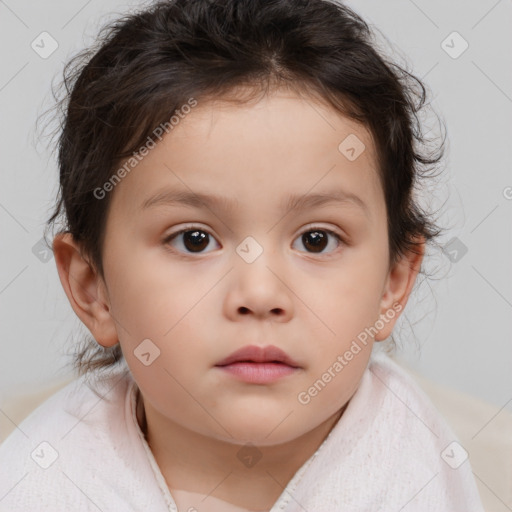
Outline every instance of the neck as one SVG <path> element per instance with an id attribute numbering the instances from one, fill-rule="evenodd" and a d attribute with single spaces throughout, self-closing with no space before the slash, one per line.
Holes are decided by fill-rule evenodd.
<path id="1" fill-rule="evenodd" d="M 345 410 L 347 405 L 314 429 L 296 439 L 279 445 L 265 446 L 243 445 L 230 443 L 194 432 L 158 414 L 149 403 L 140 404 L 142 397 L 138 393 L 138 421 L 178 508 L 185 511 L 201 502 L 202 510 L 221 510 L 225 511 L 254 510 L 270 510 L 296 472 L 315 452 L 326 438 Z"/>

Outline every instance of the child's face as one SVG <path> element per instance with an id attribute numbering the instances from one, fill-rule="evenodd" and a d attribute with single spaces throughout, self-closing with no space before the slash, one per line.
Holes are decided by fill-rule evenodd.
<path id="1" fill-rule="evenodd" d="M 368 132 L 328 107 L 282 91 L 255 103 L 239 106 L 232 104 L 198 104 L 115 188 L 107 223 L 103 256 L 106 288 L 104 294 L 124 356 L 143 395 L 147 415 L 162 426 L 169 421 L 204 435 L 225 440 L 269 445 L 293 440 L 332 418 L 355 392 L 366 366 L 374 340 L 352 342 L 391 310 L 377 339 L 387 338 L 398 316 L 391 307 L 410 290 L 412 274 L 388 272 L 388 250 L 385 201 L 376 170 L 374 147 Z M 271 382 L 247 382 L 216 364 L 246 345 L 277 346 L 300 366 Z M 226 203 L 204 206 L 166 202 L 164 194 L 173 192 L 226 197 Z M 318 203 L 290 210 L 287 206 L 289 195 L 307 199 L 317 194 L 335 194 L 343 191 L 360 199 Z M 353 161 L 338 149 L 341 142 L 353 133 L 367 148 Z M 158 348 L 160 354 L 149 366 L 140 362 L 138 345 L 147 338 Z M 166 243 L 164 239 L 183 228 L 199 231 L 195 236 L 180 235 Z M 156 356 L 151 343 L 143 360 Z M 338 233 L 342 242 L 326 230 Z"/>

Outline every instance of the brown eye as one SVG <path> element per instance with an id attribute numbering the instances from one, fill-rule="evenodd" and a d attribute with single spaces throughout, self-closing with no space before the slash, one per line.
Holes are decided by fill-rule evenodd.
<path id="1" fill-rule="evenodd" d="M 342 241 L 341 237 L 332 231 L 326 229 L 314 228 L 302 233 L 299 238 L 302 244 L 306 249 L 307 252 L 320 254 L 325 252 L 329 253 L 334 251 L 333 250 L 325 251 L 326 248 L 333 245 L 333 244 L 329 239 L 334 238 L 334 250 L 340 245 Z"/>
<path id="2" fill-rule="evenodd" d="M 209 239 L 209 235 L 207 233 L 200 231 L 187 231 L 183 233 L 184 246 L 192 252 L 201 252 L 204 248 L 208 246 Z"/>
<path id="3" fill-rule="evenodd" d="M 203 230 L 195 229 L 185 229 L 169 236 L 164 242 L 165 244 L 170 245 L 174 248 L 179 250 L 179 252 L 192 253 L 199 253 L 206 252 L 203 250 L 210 245 L 211 241 L 215 240 L 209 233 Z"/>
<path id="4" fill-rule="evenodd" d="M 328 242 L 327 237 L 324 232 L 320 231 L 310 231 L 302 234 L 302 241 L 305 247 L 312 252 L 322 252 L 326 247 Z"/>

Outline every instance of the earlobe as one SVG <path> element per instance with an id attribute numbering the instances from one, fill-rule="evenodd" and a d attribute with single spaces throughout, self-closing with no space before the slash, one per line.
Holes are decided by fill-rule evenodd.
<path id="1" fill-rule="evenodd" d="M 386 339 L 390 336 L 398 318 L 405 307 L 421 267 L 425 251 L 425 239 L 422 237 L 416 245 L 415 252 L 411 251 L 397 262 L 389 272 L 383 292 L 381 302 L 381 309 L 380 314 L 384 326 L 375 337 L 375 341 L 382 341 Z"/>
<path id="2" fill-rule="evenodd" d="M 114 321 L 110 313 L 108 298 L 103 280 L 82 255 L 79 244 L 75 241 L 70 233 L 60 233 L 55 236 L 53 243 L 53 250 L 60 280 L 73 310 L 90 331 L 93 336 L 99 344 L 105 347 L 113 346 L 119 341 Z"/>

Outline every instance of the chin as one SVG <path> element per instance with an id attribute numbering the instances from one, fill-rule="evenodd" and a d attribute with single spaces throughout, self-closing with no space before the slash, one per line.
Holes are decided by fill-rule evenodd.
<path id="1" fill-rule="evenodd" d="M 283 444 L 292 441 L 305 433 L 303 424 L 301 430 L 295 430 L 297 427 L 297 421 L 289 422 L 286 420 L 280 424 L 282 418 L 274 422 L 270 422 L 267 415 L 267 419 L 263 421 L 259 418 L 245 418 L 243 423 L 237 423 L 231 422 L 224 425 L 231 435 L 230 437 L 224 430 L 217 430 L 213 436 L 222 441 L 233 444 L 242 445 L 251 444 L 259 446 L 271 446 Z M 295 427 L 295 429 L 290 430 L 290 427 Z"/>

